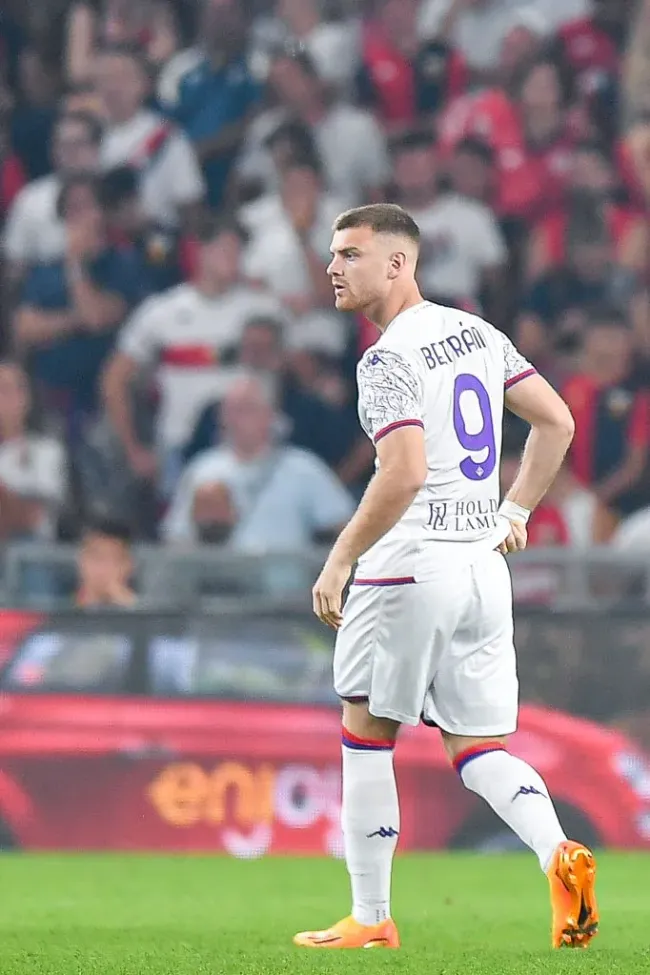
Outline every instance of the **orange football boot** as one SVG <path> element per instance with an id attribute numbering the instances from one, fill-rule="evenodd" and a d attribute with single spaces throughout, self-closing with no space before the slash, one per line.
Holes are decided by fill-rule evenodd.
<path id="1" fill-rule="evenodd" d="M 348 916 L 327 930 L 302 932 L 294 936 L 293 943 L 301 947 L 314 948 L 334 948 L 343 949 L 366 948 L 381 948 L 396 949 L 400 947 L 399 935 L 395 923 L 391 918 L 374 925 L 366 926 L 358 923 L 352 916 Z"/>
<path id="2" fill-rule="evenodd" d="M 564 841 L 556 849 L 547 874 L 549 880 L 552 911 L 552 946 L 556 948 L 566 946 L 576 948 L 586 948 L 599 929 L 599 914 L 595 896 L 596 863 L 592 852 L 584 845 L 571 841 Z"/>

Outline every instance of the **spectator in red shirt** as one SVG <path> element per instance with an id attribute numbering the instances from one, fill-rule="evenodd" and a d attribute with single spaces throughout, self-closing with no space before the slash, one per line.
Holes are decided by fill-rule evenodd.
<path id="1" fill-rule="evenodd" d="M 633 334 L 624 319 L 615 312 L 603 313 L 598 320 L 592 321 L 584 338 L 580 368 L 565 384 L 563 394 L 576 420 L 576 433 L 569 456 L 571 469 L 580 483 L 593 489 L 601 502 L 619 516 L 628 514 L 649 500 L 644 480 L 650 449 L 650 393 L 641 384 L 635 372 Z"/>
<path id="2" fill-rule="evenodd" d="M 569 548 L 586 550 L 592 546 L 609 542 L 616 526 L 616 519 L 602 504 L 594 493 L 577 482 L 566 463 L 561 469 L 544 499 L 534 511 L 528 523 L 528 548 Z M 572 571 L 572 567 L 541 563 L 520 566 L 512 583 L 517 601 L 543 605 L 550 605 L 567 591 L 566 573 Z M 512 485 L 520 464 L 520 454 L 506 454 L 502 459 L 501 480 L 504 494 Z"/>
<path id="3" fill-rule="evenodd" d="M 501 217 L 527 221 L 535 219 L 560 201 L 570 169 L 574 139 L 568 113 L 571 95 L 571 79 L 558 63 L 548 58 L 541 58 L 524 65 L 509 93 L 503 88 L 489 89 L 465 100 L 458 99 L 444 115 L 440 124 L 441 148 L 449 154 L 463 137 L 471 135 L 486 141 L 496 154 L 499 177 L 496 206 Z"/>
<path id="4" fill-rule="evenodd" d="M 582 336 L 590 325 L 595 309 L 606 307 L 625 308 L 638 287 L 634 277 L 613 262 L 613 244 L 605 215 L 600 208 L 584 204 L 569 213 L 566 235 L 566 261 L 537 278 L 524 295 L 516 333 L 518 346 L 523 354 L 534 360 L 538 368 L 548 370 L 551 376 L 567 365 L 562 357 L 572 357 L 580 346 Z"/>
<path id="5" fill-rule="evenodd" d="M 403 128 L 424 114 L 435 112 L 450 98 L 459 94 L 466 87 L 468 76 L 462 56 L 442 41 L 433 40 L 423 43 L 418 33 L 418 0 L 375 0 L 375 17 L 367 21 L 362 31 L 362 64 L 357 81 L 358 93 L 361 101 L 376 112 L 388 128 L 393 130 Z"/>
<path id="6" fill-rule="evenodd" d="M 604 78 L 617 76 L 626 38 L 626 33 L 634 0 L 592 0 L 592 11 L 590 16 L 570 22 L 562 27 L 558 34 L 558 41 L 566 59 L 578 76 L 580 88 L 584 94 L 592 94 L 603 82 Z"/>
<path id="7" fill-rule="evenodd" d="M 561 206 L 541 219 L 535 226 L 529 242 L 527 268 L 528 279 L 536 279 L 551 268 L 564 265 L 567 258 L 567 231 L 572 219 L 572 212 L 594 206 L 601 207 L 613 245 L 615 261 L 619 266 L 639 275 L 647 268 L 650 243 L 646 218 L 634 207 L 629 205 L 618 193 L 617 177 L 608 154 L 602 146 L 594 142 L 584 142 L 576 147 L 570 174 L 570 183 Z"/>

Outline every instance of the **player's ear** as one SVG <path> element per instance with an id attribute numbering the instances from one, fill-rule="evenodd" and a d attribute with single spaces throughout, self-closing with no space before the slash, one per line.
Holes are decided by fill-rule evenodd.
<path id="1" fill-rule="evenodd" d="M 398 276 L 398 275 L 406 263 L 406 254 L 402 252 L 395 252 L 391 254 L 389 261 L 389 278 L 393 279 Z"/>

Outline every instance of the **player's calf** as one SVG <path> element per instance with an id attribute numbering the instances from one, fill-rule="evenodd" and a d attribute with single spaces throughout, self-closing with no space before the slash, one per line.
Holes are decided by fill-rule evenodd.
<path id="1" fill-rule="evenodd" d="M 599 917 L 595 894 L 595 860 L 591 851 L 581 844 L 567 840 L 560 824 L 547 787 L 541 776 L 527 763 L 507 753 L 505 736 L 491 739 L 457 736 L 442 732 L 445 748 L 465 786 L 486 800 L 495 812 L 537 855 L 541 866 L 549 878 L 552 910 L 552 946 L 586 947 L 598 931 Z"/>
<path id="2" fill-rule="evenodd" d="M 539 773 L 524 761 L 512 755 L 506 750 L 506 737 L 475 738 L 453 735 L 443 732 L 443 738 L 447 752 L 464 785 L 484 799 L 504 822 L 537 854 L 542 870 L 546 871 L 559 844 L 566 839 L 545 783 Z"/>

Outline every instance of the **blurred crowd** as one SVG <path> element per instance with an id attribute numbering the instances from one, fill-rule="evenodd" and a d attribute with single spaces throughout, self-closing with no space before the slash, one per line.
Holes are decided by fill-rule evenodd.
<path id="1" fill-rule="evenodd" d="M 577 436 L 565 471 L 529 525 L 532 545 L 650 544 L 650 196 L 650 0 L 45 0 L 33 5 L 6 0 L 0 12 L 0 221 L 2 225 L 0 407 L 0 537 L 5 541 L 77 540 L 84 524 L 99 516 L 126 520 L 132 538 L 169 544 L 226 542 L 241 552 L 293 551 L 331 539 L 350 514 L 372 471 L 373 451 L 356 422 L 355 361 L 376 336 L 369 321 L 335 313 L 326 271 L 333 218 L 350 205 L 387 199 L 404 205 L 418 221 L 423 236 L 419 278 L 425 298 L 479 312 L 507 332 L 567 399 L 577 420 Z M 526 431 L 513 422 L 505 430 L 504 486 L 511 479 Z"/>

